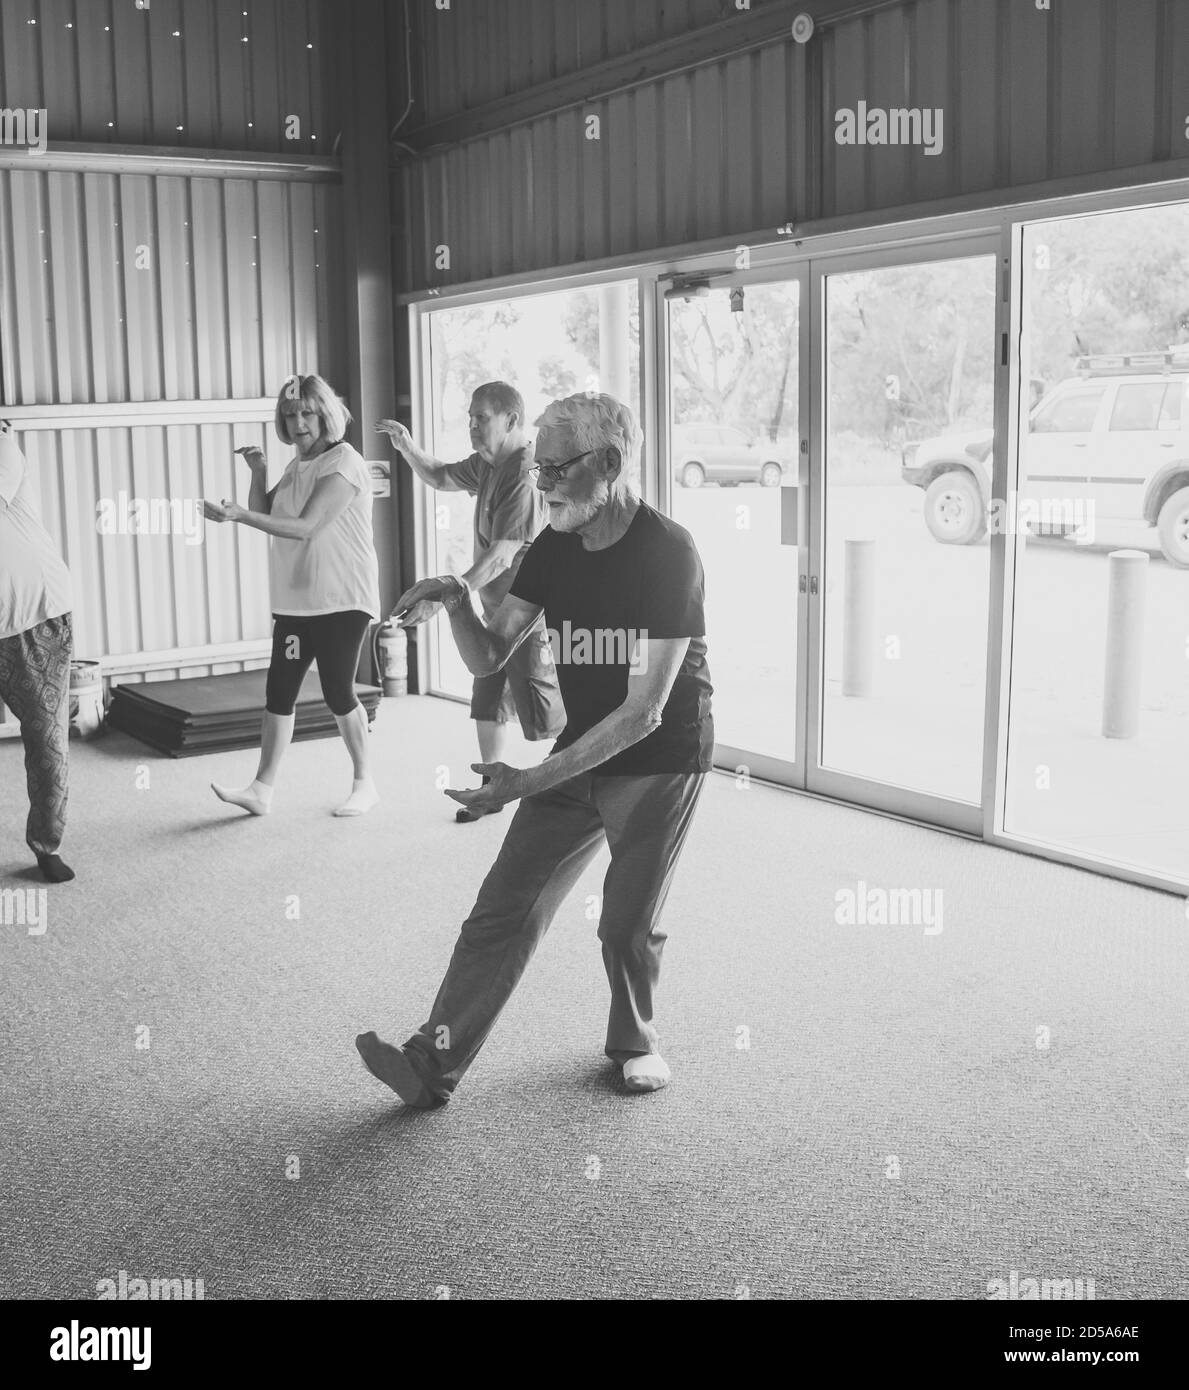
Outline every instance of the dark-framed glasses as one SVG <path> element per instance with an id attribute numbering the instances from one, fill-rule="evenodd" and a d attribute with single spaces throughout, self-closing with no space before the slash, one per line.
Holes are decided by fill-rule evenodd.
<path id="1" fill-rule="evenodd" d="M 579 461 L 595 452 L 594 450 L 587 450 L 560 464 L 535 464 L 528 470 L 531 474 L 543 476 L 549 483 L 556 483 L 562 481 L 566 470 Z"/>

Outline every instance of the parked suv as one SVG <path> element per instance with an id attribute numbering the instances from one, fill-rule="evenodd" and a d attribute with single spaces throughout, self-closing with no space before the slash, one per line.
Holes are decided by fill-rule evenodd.
<path id="1" fill-rule="evenodd" d="M 700 487 L 707 482 L 716 482 L 723 486 L 733 486 L 743 483 L 756 483 L 768 487 L 779 487 L 789 469 L 772 445 L 755 443 L 741 430 L 732 426 L 713 423 L 694 423 L 675 427 L 672 436 L 672 453 L 674 476 L 686 488 Z"/>
<path id="2" fill-rule="evenodd" d="M 1156 528 L 1162 552 L 1172 565 L 1189 569 L 1189 357 L 1177 351 L 1081 358 L 1078 376 L 1062 381 L 1038 402 L 1029 417 L 1028 432 L 1022 444 L 1020 500 L 1092 502 L 1095 524 L 1104 520 L 1144 522 Z M 934 537 L 943 543 L 971 544 L 986 535 L 991 488 L 993 432 L 983 430 L 911 443 L 902 450 L 902 480 L 925 490 L 925 521 Z"/>

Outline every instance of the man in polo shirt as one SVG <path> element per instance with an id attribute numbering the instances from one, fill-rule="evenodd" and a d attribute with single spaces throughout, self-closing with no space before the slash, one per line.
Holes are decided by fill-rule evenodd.
<path id="1" fill-rule="evenodd" d="M 25 835 L 44 878 L 51 882 L 65 882 L 76 876 L 57 854 L 64 836 L 68 794 L 69 675 L 72 652 L 71 588 L 69 573 L 41 520 L 35 481 L 26 460 L 12 438 L 9 421 L 0 421 L 0 699 L 18 719 L 25 750 L 26 781 L 30 807 Z"/>
<path id="2" fill-rule="evenodd" d="M 532 445 L 525 427 L 524 399 L 512 385 L 497 381 L 478 386 L 468 408 L 472 454 L 460 463 L 445 463 L 417 448 L 404 425 L 387 419 L 377 425 L 428 486 L 443 491 L 464 490 L 475 497 L 473 565 L 462 577 L 469 591 L 478 591 L 485 619 L 493 617 L 512 583 L 521 559 L 544 522 L 543 508 L 531 477 Z M 532 741 L 555 737 L 566 723 L 543 624 L 539 622 L 502 669 L 474 678 L 470 714 L 476 722 L 481 763 L 496 763 L 505 757 L 509 722 L 518 716 L 525 739 Z M 476 821 L 483 812 L 465 806 L 455 813 L 458 822 Z"/>
<path id="3" fill-rule="evenodd" d="M 540 419 L 536 450 L 539 487 L 547 502 L 549 525 L 529 549 L 506 598 L 486 623 L 473 614 L 465 586 L 452 576 L 422 580 L 401 598 L 406 624 L 416 624 L 444 605 L 461 655 L 475 674 L 500 669 L 544 615 L 555 638 L 555 660 L 568 721 L 552 752 L 539 766 L 520 770 L 501 763 L 476 767 L 487 779 L 482 789 L 447 793 L 462 804 L 486 812 L 519 799 L 519 808 L 458 941 L 427 1022 L 400 1048 L 365 1032 L 356 1041 L 367 1068 L 411 1106 L 430 1108 L 448 1099 L 484 1042 L 560 904 L 605 842 L 611 850 L 598 932 L 612 999 L 605 1046 L 630 1091 L 656 1091 L 670 1080 L 652 1020 L 664 941 L 661 914 L 712 757 L 711 691 L 704 636 L 702 565 L 689 533 L 641 501 L 632 482 L 638 437 L 631 410 L 607 395 L 577 395 L 551 404 Z M 544 1038 L 560 1020 L 543 1021 L 531 1037 Z"/>

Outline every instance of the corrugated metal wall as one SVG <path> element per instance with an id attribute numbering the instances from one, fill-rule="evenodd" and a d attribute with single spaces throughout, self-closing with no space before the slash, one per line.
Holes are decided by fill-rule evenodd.
<path id="1" fill-rule="evenodd" d="M 76 654 L 94 659 L 265 639 L 269 631 L 267 538 L 238 526 L 208 526 L 205 543 L 193 544 L 183 535 L 134 535 L 124 520 L 133 499 L 247 498 L 247 470 L 231 451 L 242 444 L 257 443 L 276 458 L 279 445 L 273 436 L 270 450 L 263 423 L 233 426 L 149 426 L 24 432 L 17 440 L 39 477 L 44 518 L 70 567 L 74 583 Z M 112 504 L 116 534 L 99 534 L 99 503 Z M 156 678 L 174 678 L 182 670 L 165 667 Z M 207 674 L 212 667 L 202 664 L 192 674 Z M 191 514 L 178 514 L 184 526 Z"/>
<path id="2" fill-rule="evenodd" d="M 792 83 L 804 60 L 791 43 L 739 57 L 549 116 L 406 164 L 401 172 L 407 232 L 405 282 L 409 288 L 430 287 L 567 264 L 783 224 L 793 214 L 792 189 L 802 178 Z M 587 140 L 584 121 L 591 113 L 600 117 L 601 139 Z M 436 269 L 437 247 L 450 247 L 449 271 Z"/>
<path id="3" fill-rule="evenodd" d="M 916 0 L 822 31 L 822 216 L 829 216 L 1142 165 L 1186 155 L 1184 92 L 1189 75 L 1189 4 L 1184 0 L 1083 0 L 1042 11 L 1020 0 Z M 942 107 L 945 111 L 945 143 L 942 155 L 924 156 L 918 148 L 843 147 L 834 142 L 834 113 L 861 100 L 878 107 Z"/>
<path id="4" fill-rule="evenodd" d="M 180 662 L 151 671 L 150 680 L 250 665 L 269 631 L 266 537 L 240 527 L 210 525 L 203 545 L 175 535 L 103 534 L 97 525 L 99 505 L 236 496 L 246 501 L 248 470 L 231 452 L 241 443 L 261 443 L 277 469 L 288 457 L 270 428 L 272 398 L 290 371 L 318 371 L 341 380 L 347 360 L 341 270 L 342 217 L 339 186 L 312 176 L 266 177 L 248 167 L 237 177 L 39 170 L 34 158 L 10 159 L 0 171 L 0 412 L 12 416 L 18 442 L 38 473 L 45 516 L 73 572 L 77 652 L 91 658 L 134 658 L 137 653 L 170 653 Z M 319 28 L 327 10 L 321 0 L 158 0 L 139 11 L 132 0 L 4 0 L 0 12 L 0 104 L 8 108 L 46 108 L 51 149 L 65 142 L 183 156 L 195 148 L 311 156 L 330 153 L 335 137 Z M 182 654 L 207 647 L 243 651 L 239 660 L 180 665 Z"/>
<path id="5" fill-rule="evenodd" d="M 413 34 L 420 117 L 431 120 L 518 92 L 723 19 L 739 12 L 732 0 L 566 0 L 455 0 L 450 10 L 437 9 L 433 0 L 409 0 Z M 752 8 L 757 11 L 773 0 L 751 0 Z"/>
<path id="6" fill-rule="evenodd" d="M 138 10 L 132 0 L 4 0 L 0 10 L 0 94 L 4 107 L 46 109 L 52 141 L 329 154 L 336 130 L 323 83 L 319 0 L 152 0 L 149 9 Z M 299 116 L 299 129 L 285 125 L 290 115 Z"/>
<path id="7" fill-rule="evenodd" d="M 278 467 L 286 453 L 266 424 L 272 405 L 259 406 L 296 369 L 335 375 L 344 357 L 343 316 L 333 300 L 340 215 L 334 187 L 293 182 L 0 171 L 0 378 L 22 448 L 39 473 L 45 514 L 75 577 L 77 650 L 94 658 L 264 639 L 268 633 L 267 542 L 240 527 L 208 527 L 208 544 L 196 545 L 179 536 L 101 535 L 97 529 L 97 505 L 120 499 L 246 497 L 247 471 L 231 452 L 243 443 L 260 443 Z M 240 424 L 166 423 L 179 414 L 200 417 L 204 401 L 249 401 L 220 409 Z M 144 425 L 125 423 L 137 413 L 111 403 L 176 402 L 176 408 L 144 412 Z M 99 402 L 84 428 L 76 428 L 69 413 L 43 407 Z M 36 407 L 36 428 L 22 429 L 22 407 Z"/>
<path id="8" fill-rule="evenodd" d="M 0 389 L 4 403 L 18 405 L 255 398 L 275 392 L 294 365 L 335 358 L 330 339 L 342 323 L 329 313 L 336 268 L 332 246 L 318 250 L 338 232 L 337 198 L 329 185 L 282 181 L 0 171 Z"/>
<path id="9" fill-rule="evenodd" d="M 97 505 L 120 499 L 246 497 L 247 471 L 231 452 L 243 443 L 260 443 L 278 467 L 286 454 L 267 425 L 273 396 L 291 370 L 320 370 L 333 378 L 344 357 L 343 320 L 334 292 L 340 214 L 333 186 L 293 182 L 0 171 L 0 382 L 22 448 L 39 473 L 45 514 L 75 577 L 77 650 L 91 658 L 264 639 L 269 631 L 266 540 L 245 528 L 210 526 L 206 546 L 176 536 L 102 535 L 97 531 Z M 53 407 L 96 403 L 84 428 Z M 217 408 L 210 424 L 197 423 L 206 401 L 249 402 Z M 217 423 L 219 413 L 240 420 L 236 426 Z M 167 423 L 179 414 L 192 416 L 192 423 Z M 143 402 L 144 424 L 131 424 Z"/>
<path id="10" fill-rule="evenodd" d="M 826 218 L 1186 157 L 1184 92 L 1189 89 L 1189 0 L 1079 0 L 1040 11 L 1032 0 L 905 0 L 822 25 L 807 46 L 784 39 L 404 162 L 399 200 L 406 234 L 402 271 L 408 289 L 441 286 L 732 235 L 773 231 L 784 222 Z M 529 0 L 491 0 L 433 19 L 431 0 L 414 5 L 424 119 L 469 108 L 596 60 L 637 41 L 643 24 L 696 27 L 735 14 L 742 35 L 750 21 L 730 5 L 558 4 L 556 8 Z M 862 100 L 870 107 L 944 107 L 944 152 L 933 157 L 916 148 L 837 145 L 835 113 Z M 601 140 L 586 140 L 583 125 L 589 113 L 601 117 Z M 435 266 L 435 248 L 450 246 L 449 270 Z"/>

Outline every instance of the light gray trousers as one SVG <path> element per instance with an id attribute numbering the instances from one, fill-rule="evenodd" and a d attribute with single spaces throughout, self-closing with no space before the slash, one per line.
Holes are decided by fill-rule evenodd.
<path id="1" fill-rule="evenodd" d="M 659 921 L 701 791 L 705 773 L 605 777 L 588 772 L 520 803 L 497 858 L 463 927 L 427 1023 L 403 1046 L 411 1063 L 432 1093 L 442 1098 L 451 1093 L 478 1053 L 565 897 L 605 842 L 612 860 L 605 878 L 598 934 L 612 998 L 604 1051 L 617 1062 L 657 1050 L 653 1005 L 666 935 Z M 558 1028 L 553 1018 L 541 1029 L 543 1035 Z"/>

